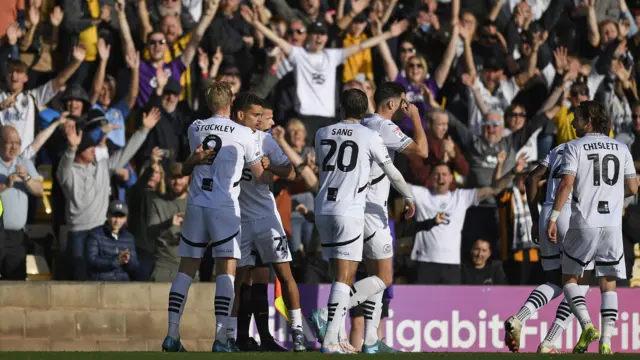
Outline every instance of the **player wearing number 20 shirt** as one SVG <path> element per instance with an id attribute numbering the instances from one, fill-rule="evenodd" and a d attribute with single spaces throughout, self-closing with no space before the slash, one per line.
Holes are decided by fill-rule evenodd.
<path id="1" fill-rule="evenodd" d="M 390 179 L 406 199 L 412 200 L 410 190 L 393 164 L 383 140 L 377 132 L 362 125 L 358 122 L 346 120 L 318 130 L 315 141 L 317 158 L 320 169 L 320 186 L 315 205 L 316 221 L 322 245 L 324 258 L 361 261 L 363 249 L 364 212 L 372 162 L 375 162 Z"/>
<path id="2" fill-rule="evenodd" d="M 201 258 L 205 249 L 211 241 L 214 257 L 235 258 L 240 260 L 241 254 L 239 245 L 241 220 L 239 203 L 240 185 L 244 164 L 250 167 L 259 164 L 262 157 L 261 147 L 252 130 L 225 117 L 215 116 L 205 120 L 196 120 L 188 129 L 189 144 L 192 151 L 202 144 L 216 151 L 216 157 L 211 165 L 197 166 L 194 170 L 188 196 L 188 203 L 182 230 L 182 236 L 178 251 L 179 256 Z"/>

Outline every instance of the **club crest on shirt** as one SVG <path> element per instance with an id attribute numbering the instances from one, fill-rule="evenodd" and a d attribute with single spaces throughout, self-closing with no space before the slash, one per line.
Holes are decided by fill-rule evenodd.
<path id="1" fill-rule="evenodd" d="M 395 126 L 394 131 L 393 129 L 393 134 L 400 139 L 403 139 L 404 137 L 404 135 L 401 130 L 398 126 Z"/>

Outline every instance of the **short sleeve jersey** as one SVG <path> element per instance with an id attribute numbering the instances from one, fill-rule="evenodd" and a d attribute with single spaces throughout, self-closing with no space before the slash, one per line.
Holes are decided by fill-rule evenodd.
<path id="1" fill-rule="evenodd" d="M 262 157 L 262 152 L 257 138 L 252 130 L 223 117 L 213 117 L 205 120 L 197 120 L 189 126 L 188 135 L 190 150 L 194 151 L 200 144 L 205 144 L 216 151 L 216 157 L 212 164 L 196 166 L 190 184 L 188 202 L 190 204 L 208 208 L 221 209 L 233 209 L 238 216 L 240 212 L 238 200 L 240 189 L 239 185 L 242 174 L 242 170 L 245 165 L 250 166 L 260 161 Z"/>
<path id="2" fill-rule="evenodd" d="M 411 190 L 416 203 L 416 221 L 420 222 L 435 218 L 438 212 L 443 212 L 448 216 L 448 220 L 431 228 L 430 230 L 417 232 L 411 255 L 411 259 L 415 261 L 439 263 L 444 264 L 460 264 L 461 233 L 468 207 L 477 205 L 477 189 L 458 189 L 442 194 L 435 194 L 425 187 L 411 185 Z"/>
<path id="3" fill-rule="evenodd" d="M 293 46 L 288 58 L 289 62 L 293 65 L 296 82 L 296 91 L 299 102 L 299 107 L 295 110 L 302 115 L 312 116 L 335 117 L 335 101 L 336 79 L 337 67 L 345 62 L 345 54 L 344 49 L 326 49 L 319 53 L 309 53 L 305 48 Z"/>
<path id="4" fill-rule="evenodd" d="M 245 167 L 242 172 L 242 176 L 240 185 L 241 191 L 239 197 L 239 202 L 241 210 L 241 216 L 242 222 L 258 220 L 274 214 L 277 211 L 274 197 L 270 189 L 268 184 L 262 184 L 257 182 L 252 173 L 250 167 Z M 271 135 L 261 131 L 255 132 L 264 155 L 268 157 L 272 164 L 279 166 L 288 165 L 290 162 L 288 158 L 284 153 L 279 145 Z"/>
<path id="5" fill-rule="evenodd" d="M 393 162 L 396 152 L 401 152 L 414 141 L 403 133 L 401 129 L 394 123 L 391 120 L 385 119 L 377 114 L 370 114 L 362 120 L 362 124 L 368 128 L 377 132 L 380 136 L 389 153 L 390 158 Z M 390 186 L 390 182 L 380 167 L 374 162 L 371 166 L 369 186 L 366 199 L 367 203 L 366 208 L 368 212 L 373 212 L 378 213 L 377 209 L 382 209 L 386 218 L 387 208 L 386 209 Z"/>
<path id="6" fill-rule="evenodd" d="M 336 124 L 321 128 L 316 134 L 315 142 L 317 159 L 319 166 L 320 189 L 316 198 L 315 211 L 316 215 L 333 215 L 346 216 L 363 219 L 366 201 L 366 197 L 371 168 L 373 161 L 382 167 L 392 162 L 381 136 L 376 132 L 358 123 L 343 121 Z"/>
<path id="7" fill-rule="evenodd" d="M 572 200 L 572 213 L 570 223 L 570 228 L 593 228 L 615 226 L 620 226 L 622 221 L 622 213 L 624 202 L 624 178 L 636 178 L 636 173 L 631 155 L 627 146 L 616 140 L 601 134 L 588 134 L 581 138 L 567 143 L 564 152 L 561 174 L 575 175 Z"/>
<path id="8" fill-rule="evenodd" d="M 540 164 L 548 168 L 548 176 L 545 200 L 544 205 L 553 205 L 558 186 L 561 180 L 561 173 L 565 144 L 563 143 L 552 149 Z M 567 201 L 571 201 L 571 194 Z"/>

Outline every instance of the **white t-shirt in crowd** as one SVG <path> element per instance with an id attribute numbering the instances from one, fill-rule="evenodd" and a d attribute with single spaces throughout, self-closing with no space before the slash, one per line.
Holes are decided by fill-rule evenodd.
<path id="1" fill-rule="evenodd" d="M 319 174 L 320 188 L 316 198 L 315 211 L 316 215 L 330 215 L 347 216 L 364 220 L 364 215 L 371 164 L 375 162 L 382 167 L 392 162 L 381 136 L 376 132 L 358 123 L 346 121 L 342 122 L 319 129 L 316 134 L 315 142 Z"/>
<path id="2" fill-rule="evenodd" d="M 268 216 L 272 216 L 277 210 L 273 193 L 270 191 L 269 184 L 258 183 L 252 173 L 250 168 L 246 167 L 243 169 L 242 178 L 240 184 L 241 191 L 239 197 L 239 202 L 241 209 L 241 218 L 242 222 L 252 221 L 264 218 Z M 262 131 L 257 131 L 256 134 L 264 155 L 267 156 L 273 165 L 280 166 L 288 165 L 290 161 L 274 138 L 269 134 Z"/>
<path id="3" fill-rule="evenodd" d="M 627 146 L 622 143 L 603 134 L 588 134 L 581 138 L 568 142 L 564 150 L 561 174 L 575 175 L 572 200 L 572 213 L 570 221 L 570 229 L 593 228 L 615 226 L 621 226 L 624 201 L 624 183 L 626 178 L 636 178 L 636 173 L 632 156 Z"/>
<path id="4" fill-rule="evenodd" d="M 305 48 L 293 46 L 289 55 L 288 60 L 294 66 L 296 85 L 296 91 L 299 102 L 299 108 L 295 110 L 302 115 L 312 116 L 335 117 L 336 75 L 337 67 L 344 63 L 345 59 L 345 54 L 344 49 L 326 49 L 319 53 L 309 53 Z"/>
<path id="5" fill-rule="evenodd" d="M 416 221 L 420 222 L 435 218 L 437 213 L 444 212 L 448 217 L 447 221 L 433 227 L 428 231 L 417 231 L 411 255 L 411 259 L 415 261 L 458 265 L 462 262 L 460 258 L 461 242 L 461 233 L 468 207 L 478 205 L 476 189 L 457 189 L 438 196 L 425 187 L 412 185 L 411 189 L 416 203 Z"/>
<path id="6" fill-rule="evenodd" d="M 262 152 L 257 137 L 251 129 L 224 117 L 214 117 L 204 120 L 197 120 L 190 125 L 188 129 L 189 148 L 193 151 L 201 144 L 206 143 L 211 148 L 215 149 L 217 154 L 212 164 L 196 166 L 189 186 L 188 204 L 215 209 L 233 210 L 239 217 L 240 211 L 238 200 L 240 192 L 239 186 L 242 175 L 242 170 L 245 165 L 250 166 L 260 161 L 262 157 Z"/>
<path id="7" fill-rule="evenodd" d="M 33 143 L 35 135 L 35 124 L 36 118 L 41 108 L 45 106 L 56 94 L 53 90 L 51 80 L 45 84 L 37 88 L 20 93 L 17 97 L 14 105 L 0 112 L 0 125 L 13 125 L 17 130 L 21 140 L 21 152 Z M 11 94 L 7 92 L 0 92 L 0 103 L 8 98 Z"/>

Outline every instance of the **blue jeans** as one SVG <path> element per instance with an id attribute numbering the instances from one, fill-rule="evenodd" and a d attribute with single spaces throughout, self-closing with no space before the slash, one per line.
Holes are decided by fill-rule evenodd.
<path id="1" fill-rule="evenodd" d="M 89 229 L 84 231 L 70 231 L 68 234 L 67 245 L 66 249 L 67 255 L 70 260 L 69 276 L 71 280 L 82 281 L 86 281 L 89 279 L 88 270 L 85 254 L 85 247 L 90 231 Z"/>
<path id="2" fill-rule="evenodd" d="M 553 147 L 554 137 L 553 135 L 542 135 L 538 136 L 537 144 L 538 150 L 538 161 L 540 162 L 545 159 L 546 155 L 551 151 Z"/>
<path id="3" fill-rule="evenodd" d="M 289 242 L 290 251 L 293 253 L 298 251 L 301 249 L 301 245 L 304 244 L 305 249 L 307 249 L 311 240 L 314 225 L 301 217 L 295 216 L 291 218 L 291 238 Z"/>

